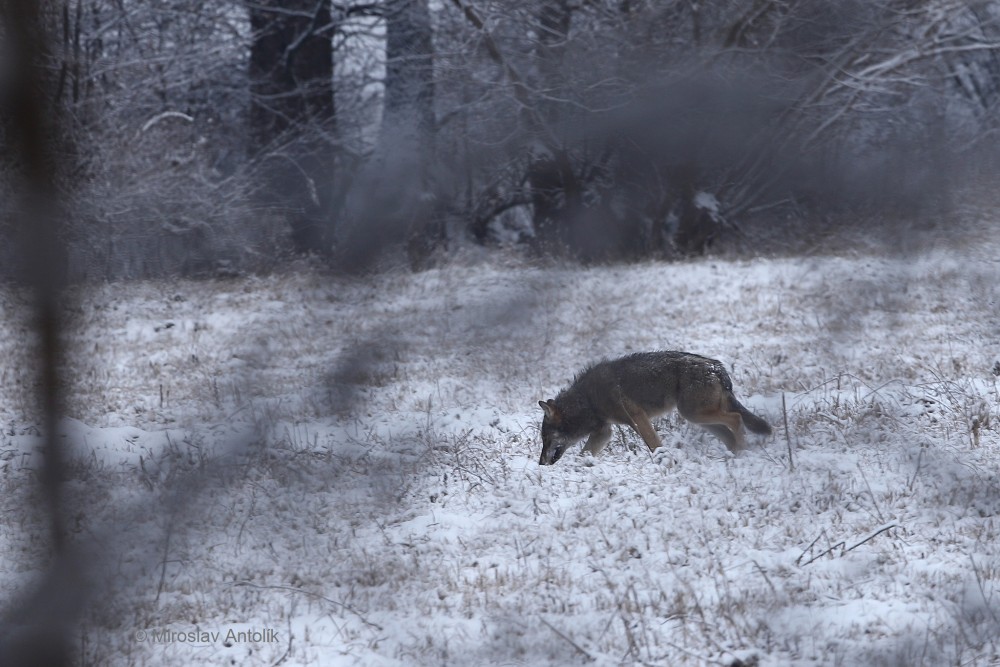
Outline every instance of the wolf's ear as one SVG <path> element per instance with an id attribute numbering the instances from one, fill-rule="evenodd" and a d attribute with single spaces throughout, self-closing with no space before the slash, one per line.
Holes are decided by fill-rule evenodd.
<path id="1" fill-rule="evenodd" d="M 539 406 L 544 410 L 545 416 L 551 420 L 557 420 L 559 416 L 554 404 L 551 399 L 547 401 L 539 401 Z"/>

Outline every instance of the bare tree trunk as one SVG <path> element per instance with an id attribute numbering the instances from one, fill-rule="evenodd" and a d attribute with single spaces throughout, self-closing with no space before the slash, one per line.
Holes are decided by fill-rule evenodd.
<path id="1" fill-rule="evenodd" d="M 422 149 L 433 148 L 434 118 L 434 65 L 433 29 L 427 0 L 387 0 L 385 11 L 386 27 L 386 67 L 383 129 Z"/>
<path id="2" fill-rule="evenodd" d="M 336 114 L 333 91 L 332 19 L 328 0 L 255 0 L 248 4 L 253 38 L 250 55 L 249 73 L 251 92 L 250 118 L 252 151 L 260 161 L 265 202 L 283 212 L 291 226 L 291 238 L 296 251 L 326 253 L 329 249 L 335 157 L 334 143 Z"/>
<path id="3" fill-rule="evenodd" d="M 427 0 L 387 0 L 385 9 L 386 27 L 386 74 L 380 157 L 396 163 L 389 168 L 400 171 L 400 178 L 395 178 L 392 196 L 398 200 L 397 225 L 406 237 L 407 251 L 412 268 L 419 269 L 426 266 L 431 254 L 446 241 L 443 220 L 438 214 L 432 191 L 430 168 L 435 149 L 434 76 L 433 28 Z M 390 152 L 398 156 L 399 160 L 388 158 Z"/>
<path id="4" fill-rule="evenodd" d="M 435 149 L 434 72 L 433 28 L 427 0 L 385 0 L 382 10 L 386 32 L 386 72 L 384 81 L 383 114 L 378 142 L 372 156 L 355 181 L 345 210 L 346 228 L 339 236 L 337 264 L 349 273 L 366 270 L 390 247 L 405 245 L 411 266 L 415 270 L 424 268 L 434 250 L 444 242 L 444 226 L 438 215 L 430 172 Z"/>
<path id="5" fill-rule="evenodd" d="M 532 192 L 533 218 L 538 248 L 544 252 L 557 251 L 568 242 L 564 237 L 572 223 L 573 216 L 579 215 L 582 191 L 568 155 L 562 146 L 549 146 L 547 152 L 533 157 L 528 168 L 527 178 Z M 564 46 L 568 38 L 571 25 L 572 11 L 567 0 L 545 0 L 538 9 L 538 39 L 536 51 L 540 84 L 545 90 L 557 87 L 562 75 Z M 539 113 L 548 127 L 559 124 L 558 111 L 552 103 L 537 102 L 541 105 Z"/>

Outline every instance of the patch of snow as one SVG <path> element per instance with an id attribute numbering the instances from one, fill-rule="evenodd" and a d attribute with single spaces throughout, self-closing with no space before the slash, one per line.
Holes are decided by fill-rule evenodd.
<path id="1" fill-rule="evenodd" d="M 96 589 L 81 629 L 83 662 L 118 664 L 448 665 L 685 664 L 756 662 L 763 665 L 992 663 L 1000 659 L 1000 504 L 998 380 L 991 371 L 1000 350 L 995 264 L 941 249 L 918 256 L 684 262 L 580 269 L 500 265 L 452 266 L 416 274 L 389 274 L 364 282 L 303 273 L 231 281 L 101 286 L 77 295 L 82 310 L 68 333 L 68 415 L 59 429 L 71 457 L 65 485 L 72 540 L 91 556 L 86 574 Z M 716 439 L 672 415 L 656 422 L 664 447 L 651 455 L 636 434 L 622 427 L 599 459 L 572 450 L 554 467 L 538 467 L 540 399 L 553 396 L 589 362 L 645 349 L 684 349 L 719 358 L 730 371 L 739 400 L 773 424 L 776 434 L 734 458 Z M 0 471 L 5 525 L 0 531 L 0 574 L 4 604 L 44 571 L 47 526 L 36 508 L 42 439 L 31 412 L 31 374 L 8 365 L 0 389 Z M 32 353 L 16 297 L 4 294 L 3 349 L 11 363 L 27 363 Z M 198 633 L 272 631 L 227 644 Z"/>

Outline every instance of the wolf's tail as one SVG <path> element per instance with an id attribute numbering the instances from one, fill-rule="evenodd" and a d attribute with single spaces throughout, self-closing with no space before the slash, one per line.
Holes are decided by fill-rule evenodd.
<path id="1" fill-rule="evenodd" d="M 738 401 L 731 392 L 729 398 L 731 408 L 739 412 L 747 429 L 754 433 L 765 435 L 769 435 L 773 432 L 771 426 L 764 420 L 750 411 Z"/>

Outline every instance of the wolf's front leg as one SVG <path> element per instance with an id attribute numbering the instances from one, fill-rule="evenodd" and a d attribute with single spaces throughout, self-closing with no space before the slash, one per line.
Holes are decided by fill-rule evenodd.
<path id="1" fill-rule="evenodd" d="M 654 452 L 661 444 L 659 437 L 656 433 L 646 412 L 639 406 L 629 402 L 622 403 L 631 421 L 631 425 L 635 431 L 639 434 L 647 445 L 650 451 Z"/>
<path id="2" fill-rule="evenodd" d="M 612 430 L 610 424 L 606 424 L 599 429 L 591 433 L 584 447 L 584 451 L 595 456 L 599 455 L 607 445 L 612 436 Z"/>

